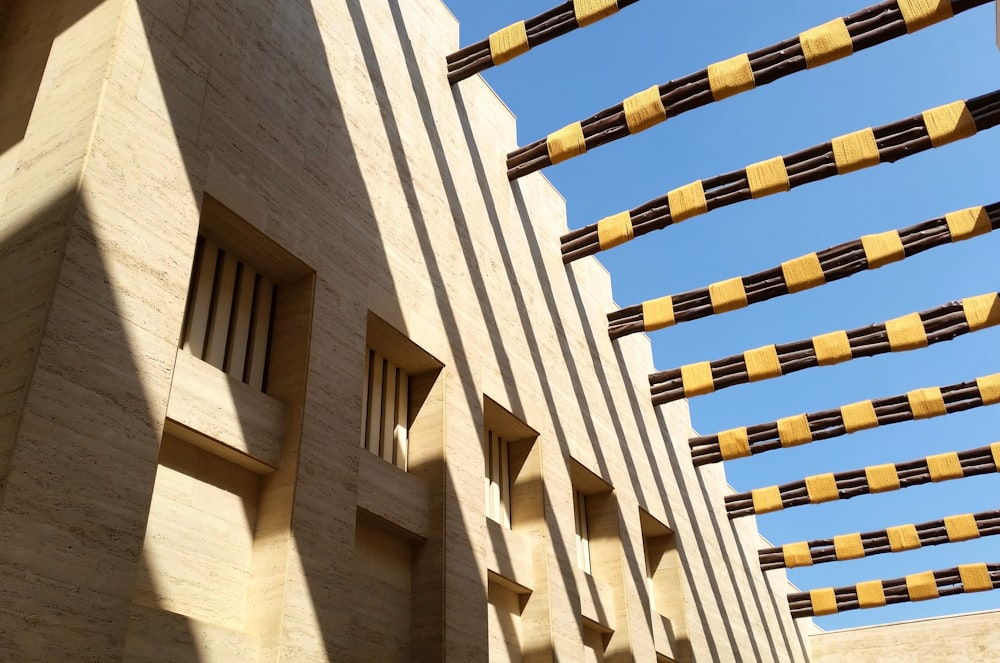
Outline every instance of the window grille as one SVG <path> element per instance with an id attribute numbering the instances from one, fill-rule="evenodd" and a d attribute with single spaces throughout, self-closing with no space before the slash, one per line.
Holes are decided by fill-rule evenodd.
<path id="1" fill-rule="evenodd" d="M 361 446 L 376 455 L 404 470 L 407 470 L 409 375 L 380 354 L 368 349 L 367 386 L 364 399 L 362 416 L 364 427 Z"/>
<path id="2" fill-rule="evenodd" d="M 485 437 L 485 497 L 487 517 L 507 528 L 511 528 L 510 479 L 508 446 L 507 441 L 488 428 Z"/>

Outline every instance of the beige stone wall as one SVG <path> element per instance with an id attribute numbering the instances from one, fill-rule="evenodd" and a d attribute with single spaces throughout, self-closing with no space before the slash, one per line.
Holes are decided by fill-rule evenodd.
<path id="1" fill-rule="evenodd" d="M 426 660 L 706 660 L 805 661 L 806 643 L 784 609 L 785 577 L 756 567 L 757 536 L 752 518 L 731 525 L 723 513 L 724 477 L 718 468 L 695 472 L 687 456 L 690 422 L 683 402 L 653 410 L 648 399 L 649 342 L 639 335 L 611 344 L 603 328 L 612 297 L 608 275 L 595 259 L 563 267 L 557 246 L 566 226 L 564 201 L 540 174 L 509 184 L 503 156 L 516 143 L 514 119 L 480 78 L 448 87 L 443 58 L 458 44 L 458 27 L 440 0 L 330 0 L 234 3 L 223 0 L 80 0 L 55 24 L 27 0 L 18 0 L 6 25 L 30 9 L 56 28 L 22 141 L 5 141 L 0 171 L 3 241 L 4 309 L 20 305 L 1 358 L 17 369 L 4 373 L 0 433 L 0 648 L 18 661 L 79 660 L 319 661 Z M 280 283 L 267 393 L 248 395 L 239 383 L 205 371 L 177 351 L 198 232 L 207 232 Z M 380 351 L 411 374 L 408 473 L 360 449 L 366 346 Z M 519 422 L 511 530 L 485 518 L 482 434 L 500 413 Z M 573 490 L 585 492 L 593 528 L 591 574 L 578 570 Z M 644 541 L 670 531 L 675 537 L 657 572 L 663 595 L 650 611 Z"/>
<path id="2" fill-rule="evenodd" d="M 985 663 L 1000 660 L 1000 641 L 997 637 L 997 630 L 1000 625 L 1000 611 L 981 612 L 875 626 L 818 633 L 810 636 L 814 663 L 873 663 L 885 661 L 905 661 L 909 663 Z"/>

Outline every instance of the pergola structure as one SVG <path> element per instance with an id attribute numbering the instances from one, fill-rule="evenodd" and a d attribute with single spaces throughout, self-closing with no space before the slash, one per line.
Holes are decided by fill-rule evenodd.
<path id="1" fill-rule="evenodd" d="M 735 56 L 678 79 L 639 92 L 610 107 L 511 152 L 506 160 L 511 181 L 639 132 L 675 116 L 945 21 L 988 0 L 887 0 L 759 50 Z M 865 128 L 811 147 L 678 187 L 658 198 L 570 232 L 562 238 L 562 257 L 566 264 L 718 208 L 779 193 L 820 180 L 903 159 L 920 152 L 966 139 L 1000 124 L 999 90 L 927 110 L 884 126 Z M 874 234 L 789 260 L 767 270 L 609 312 L 609 335 L 614 339 L 637 332 L 651 331 L 740 308 L 872 270 L 945 244 L 973 239 L 1000 226 L 1000 202 L 969 201 L 970 207 L 897 230 Z M 779 377 L 796 371 L 889 352 L 914 350 L 1000 324 L 1000 292 L 991 292 L 848 331 L 835 331 L 794 342 L 751 349 L 733 356 L 659 372 L 649 376 L 652 402 L 657 405 L 709 393 L 734 385 Z M 931 387 L 692 438 L 689 442 L 694 465 L 700 466 L 834 438 L 870 428 L 943 415 L 1000 402 L 1000 373 L 942 387 Z M 825 475 L 728 496 L 724 506 L 730 519 L 1000 471 L 1000 441 L 987 446 Z M 992 511 L 795 543 L 759 550 L 761 569 L 791 568 L 903 551 L 1000 534 L 1000 512 Z M 835 588 L 818 588 L 787 596 L 793 617 L 804 617 L 1000 588 L 1000 563 L 982 563 Z M 516 23 L 448 57 L 449 77 L 452 83 L 509 60 L 553 38 L 616 13 L 637 0 L 573 0 L 532 19 Z"/>

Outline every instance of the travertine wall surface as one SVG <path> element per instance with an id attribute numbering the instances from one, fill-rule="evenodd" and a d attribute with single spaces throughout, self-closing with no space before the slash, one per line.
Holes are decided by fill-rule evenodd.
<path id="1" fill-rule="evenodd" d="M 0 77 L 0 98 L 22 99 L 3 108 L 0 228 L 3 320 L 0 408 L 0 651 L 4 660 L 172 661 L 591 660 L 805 661 L 806 640 L 787 615 L 783 574 L 762 575 L 756 564 L 757 535 L 751 518 L 731 525 L 722 510 L 725 480 L 719 468 L 695 472 L 686 454 L 690 425 L 684 402 L 653 410 L 645 380 L 652 367 L 648 339 L 637 335 L 612 344 L 603 329 L 612 298 L 608 274 L 593 258 L 563 267 L 557 239 L 566 230 L 564 201 L 541 175 L 509 184 L 503 156 L 516 143 L 514 119 L 480 78 L 449 88 L 443 59 L 458 43 L 458 26 L 439 0 L 304 0 L 231 2 L 227 0 L 77 0 L 57 4 L 15 0 L 0 50 L 36 64 L 37 81 Z M 267 393 L 250 397 L 224 376 L 204 381 L 177 350 L 199 227 L 280 282 Z M 385 463 L 360 448 L 366 349 L 369 344 L 412 373 L 409 472 Z M 495 406 L 538 434 L 510 448 L 517 468 L 510 531 L 484 516 L 482 434 Z M 676 586 L 650 610 L 643 536 L 663 536 L 669 527 L 676 547 L 665 560 Z M 594 522 L 591 575 L 576 566 L 574 490 L 584 491 Z M 196 416 L 199 383 L 212 414 Z M 254 439 L 281 446 L 258 455 Z"/>
<path id="2" fill-rule="evenodd" d="M 885 661 L 905 661 L 909 663 L 984 663 L 1000 660 L 1000 642 L 997 637 L 997 627 L 1000 611 L 981 612 L 822 633 L 811 636 L 814 663 L 873 663 Z"/>

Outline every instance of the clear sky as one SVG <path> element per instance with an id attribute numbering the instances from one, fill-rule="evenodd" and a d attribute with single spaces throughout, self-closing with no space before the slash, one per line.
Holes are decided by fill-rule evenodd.
<path id="1" fill-rule="evenodd" d="M 566 198 L 571 229 L 662 195 L 674 187 L 830 140 L 845 133 L 898 120 L 951 101 L 973 97 L 1000 88 L 1000 53 L 996 45 L 994 4 L 990 3 L 927 29 L 686 114 L 544 171 Z M 888 164 L 724 208 L 643 237 L 599 255 L 612 277 L 616 301 L 622 306 L 770 268 L 792 258 L 868 234 L 908 226 L 961 208 L 1000 201 L 999 127 L 966 140 Z M 519 143 L 526 144 L 648 87 L 695 72 L 716 61 L 760 48 L 871 4 L 862 0 L 774 2 L 644 0 L 603 21 L 555 40 L 484 75 L 518 118 Z M 1000 231 L 810 290 L 650 334 L 658 370 L 841 329 L 850 329 L 999 289 Z M 989 329 L 920 350 L 868 358 L 729 389 L 690 400 L 693 424 L 702 434 L 926 387 L 960 382 L 1000 371 L 1000 329 Z M 1000 405 L 923 421 L 900 424 L 726 463 L 728 480 L 739 491 L 800 479 L 808 475 L 920 458 L 929 454 L 979 447 L 1000 439 Z M 1000 508 L 1000 475 L 987 475 L 759 516 L 759 529 L 774 545 Z M 1000 559 L 1000 536 L 791 571 L 790 579 L 804 590 Z M 818 618 L 820 627 L 831 629 L 1000 607 L 999 590 Z M 445 0 L 460 22 L 463 47 L 517 20 L 532 17 L 560 3 L 556 0 Z"/>

